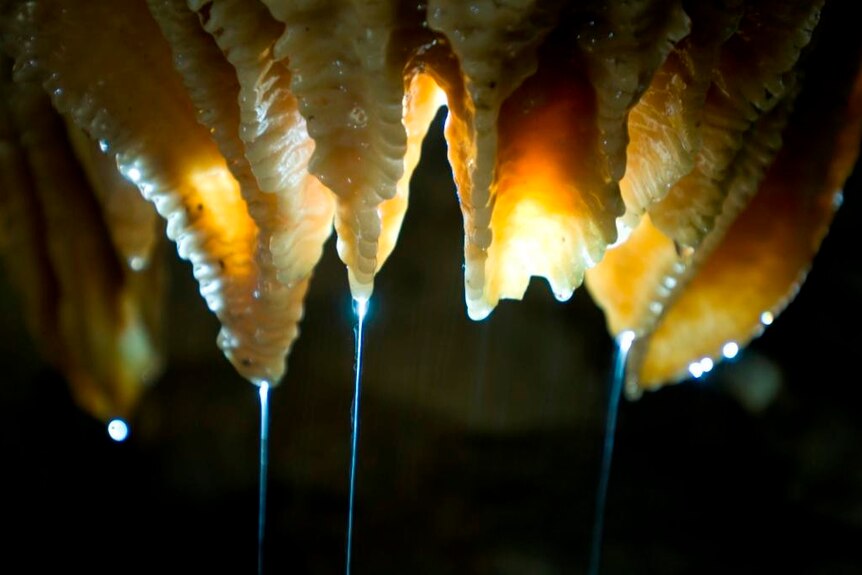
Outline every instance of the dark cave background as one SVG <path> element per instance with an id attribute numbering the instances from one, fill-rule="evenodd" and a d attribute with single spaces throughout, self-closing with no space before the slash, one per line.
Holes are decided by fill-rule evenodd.
<path id="1" fill-rule="evenodd" d="M 612 347 L 601 313 L 581 288 L 569 303 L 556 303 L 543 281 L 533 281 L 524 302 L 503 302 L 487 321 L 471 323 L 463 308 L 461 220 L 438 123 L 413 182 L 411 204 L 398 247 L 378 278 L 367 327 L 354 550 L 354 574 L 585 574 L 588 564 Z M 833 574 L 862 573 L 862 399 L 855 361 L 862 339 L 858 328 L 862 275 L 855 234 L 862 219 L 859 169 L 846 186 L 846 199 L 797 299 L 738 359 L 721 364 L 705 379 L 669 387 L 622 404 L 608 500 L 602 574 L 650 574 L 779 572 Z M 62 378 L 44 365 L 25 331 L 9 283 L 1 281 L 3 383 L 0 387 L 0 572 L 173 573 L 254 573 L 256 569 L 258 411 L 256 390 L 238 376 L 214 346 L 218 325 L 199 297 L 188 266 L 166 245 L 171 263 L 167 372 L 144 397 L 125 443 L 113 444 L 102 425 L 75 407 Z M 271 454 L 265 573 L 336 573 L 343 572 L 353 365 L 352 314 L 344 270 L 330 241 L 309 293 L 302 333 L 289 360 L 289 375 L 272 396 Z"/>

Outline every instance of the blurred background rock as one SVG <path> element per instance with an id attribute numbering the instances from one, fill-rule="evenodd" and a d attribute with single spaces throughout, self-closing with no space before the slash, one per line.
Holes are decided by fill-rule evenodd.
<path id="1" fill-rule="evenodd" d="M 468 321 L 463 304 L 461 220 L 438 122 L 413 181 L 410 207 L 398 247 L 378 278 L 367 326 L 354 552 L 356 574 L 567 574 L 587 571 L 612 346 L 602 315 L 582 288 L 568 304 L 556 303 L 543 281 L 534 280 L 524 302 L 504 302 L 486 322 Z M 702 380 L 675 386 L 622 405 L 607 511 L 603 574 L 747 573 L 772 572 L 839 574 L 862 573 L 862 388 L 857 370 L 862 264 L 857 249 L 862 210 L 859 171 L 847 185 L 846 201 L 798 298 L 752 346 Z M 0 352 L 4 367 L 0 392 L 0 523 L 0 572 L 171 573 L 254 573 L 256 568 L 258 407 L 256 391 L 236 374 L 214 346 L 218 325 L 199 296 L 188 265 L 166 246 L 171 263 L 167 372 L 146 395 L 124 444 L 112 443 L 103 425 L 76 409 L 60 376 L 42 364 L 21 320 L 14 295 L 2 280 Z M 309 293 L 301 338 L 294 347 L 285 381 L 273 394 L 266 573 L 340 573 L 343 569 L 353 365 L 353 321 L 345 272 L 330 241 Z"/>

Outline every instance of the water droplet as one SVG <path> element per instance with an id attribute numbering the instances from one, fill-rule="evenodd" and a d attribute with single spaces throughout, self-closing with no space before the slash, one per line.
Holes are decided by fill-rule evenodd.
<path id="1" fill-rule="evenodd" d="M 566 289 L 564 290 L 558 290 L 554 292 L 554 296 L 558 302 L 566 302 L 572 298 L 574 291 L 573 289 Z"/>
<path id="2" fill-rule="evenodd" d="M 98 142 L 99 147 L 100 151 L 104 153 L 108 152 L 109 148 L 109 144 L 107 140 L 105 139 L 100 139 Z"/>
<path id="3" fill-rule="evenodd" d="M 735 342 L 727 342 L 722 349 L 722 353 L 725 358 L 729 359 L 733 359 L 738 355 L 739 351 L 739 345 Z"/>
<path id="4" fill-rule="evenodd" d="M 354 106 L 349 114 L 349 119 L 352 127 L 357 128 L 364 128 L 367 124 L 367 113 L 362 107 L 358 106 Z"/>
<path id="5" fill-rule="evenodd" d="M 618 335 L 617 341 L 619 348 L 622 353 L 627 354 L 631 347 L 635 339 L 635 332 L 631 330 L 627 330 Z"/>
<path id="6" fill-rule="evenodd" d="M 129 428 L 125 421 L 119 418 L 115 418 L 110 421 L 107 427 L 110 438 L 116 442 L 123 442 L 128 436 L 129 432 Z"/>
<path id="7" fill-rule="evenodd" d="M 133 256 L 128 259 L 129 267 L 134 271 L 141 271 L 146 268 L 147 261 L 144 257 L 140 256 Z"/>
<path id="8" fill-rule="evenodd" d="M 127 179 L 128 179 L 133 183 L 137 184 L 140 180 L 142 176 L 140 170 L 136 167 L 131 167 L 125 171 L 125 175 Z"/>
<path id="9" fill-rule="evenodd" d="M 844 200 L 844 196 L 842 191 L 838 191 L 833 198 L 832 206 L 835 210 L 839 209 L 843 204 Z"/>
<path id="10" fill-rule="evenodd" d="M 769 311 L 765 311 L 760 315 L 760 320 L 763 325 L 768 326 L 772 324 L 774 320 L 773 314 Z"/>

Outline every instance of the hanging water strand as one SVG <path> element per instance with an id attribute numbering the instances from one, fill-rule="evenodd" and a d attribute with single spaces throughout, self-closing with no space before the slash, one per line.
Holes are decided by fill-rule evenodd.
<path id="1" fill-rule="evenodd" d="M 269 414 L 269 397 L 270 385 L 266 382 L 262 382 L 259 389 L 261 415 L 260 422 L 260 450 L 259 473 L 259 497 L 258 528 L 258 553 L 257 557 L 258 575 L 263 575 L 263 552 L 265 531 L 267 478 L 268 458 Z"/>
<path id="2" fill-rule="evenodd" d="M 616 350 L 606 420 L 603 449 L 596 503 L 591 554 L 588 574 L 593 575 L 598 575 L 601 553 L 604 525 L 605 511 L 618 412 L 625 381 L 625 375 L 628 353 L 635 338 L 634 332 L 630 331 L 620 333 L 616 340 Z"/>
<path id="3" fill-rule="evenodd" d="M 363 343 L 363 328 L 368 304 L 368 300 L 354 300 L 354 309 L 357 320 L 356 324 L 354 382 L 354 394 L 351 415 L 352 432 L 350 466 L 348 516 L 346 551 L 346 566 L 345 571 L 346 575 L 350 575 L 351 569 L 354 514 L 355 488 L 360 408 L 361 376 Z"/>

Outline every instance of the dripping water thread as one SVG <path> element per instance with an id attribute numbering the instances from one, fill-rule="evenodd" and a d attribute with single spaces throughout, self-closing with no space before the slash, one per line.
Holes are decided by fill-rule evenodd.
<path id="1" fill-rule="evenodd" d="M 262 382 L 259 388 L 260 408 L 261 412 L 260 425 L 260 450 L 259 473 L 258 530 L 257 569 L 258 575 L 263 575 L 263 555 L 265 531 L 267 482 L 269 430 L 269 399 L 270 385 L 266 382 Z"/>
<path id="2" fill-rule="evenodd" d="M 629 351 L 635 338 L 634 331 L 624 331 L 616 339 L 616 348 L 607 410 L 602 457 L 596 501 L 592 543 L 588 575 L 598 575 L 600 563 L 603 537 L 606 504 L 619 406 L 625 381 L 626 365 Z"/>
<path id="3" fill-rule="evenodd" d="M 346 575 L 350 575 L 352 562 L 352 550 L 354 515 L 356 472 L 358 445 L 360 410 L 361 379 L 363 342 L 363 328 L 368 304 L 367 300 L 354 300 L 354 309 L 356 317 L 354 375 L 354 394 L 351 412 L 351 446 L 349 484 L 348 519 L 346 541 L 346 562 L 345 571 Z"/>

